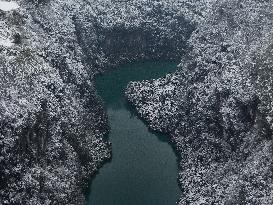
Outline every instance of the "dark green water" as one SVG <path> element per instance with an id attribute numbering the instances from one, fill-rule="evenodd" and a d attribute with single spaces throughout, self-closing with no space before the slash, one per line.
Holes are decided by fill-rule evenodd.
<path id="1" fill-rule="evenodd" d="M 180 193 L 177 181 L 177 176 L 178 172 L 177 167 L 176 156 L 167 140 L 169 136 L 160 135 L 156 135 L 150 132 L 147 127 L 135 114 L 127 104 L 124 95 L 124 90 L 129 81 L 134 81 L 157 78 L 162 76 L 175 70 L 176 63 L 148 63 L 146 62 L 126 65 L 96 78 L 96 86 L 100 95 L 104 100 L 107 110 L 111 131 L 109 135 L 109 139 L 112 144 L 112 151 L 113 157 L 111 162 L 104 165 L 93 180 L 88 198 L 88 205 L 175 205 L 179 197 Z"/>

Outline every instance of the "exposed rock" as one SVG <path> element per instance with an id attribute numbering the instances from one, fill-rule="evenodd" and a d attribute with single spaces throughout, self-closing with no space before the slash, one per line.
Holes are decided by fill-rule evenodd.
<path id="1" fill-rule="evenodd" d="M 273 204 L 272 181 L 272 119 L 271 115 L 272 107 L 271 89 L 272 85 L 271 72 L 271 66 L 272 57 L 271 53 L 272 25 L 272 1 L 235 0 L 229 1 L 222 0 L 212 5 L 213 9 L 198 26 L 189 40 L 190 51 L 180 64 L 177 72 L 162 79 L 140 82 L 133 82 L 129 84 L 126 93 L 130 102 L 134 104 L 141 116 L 148 121 L 151 128 L 169 133 L 175 145 L 181 156 L 179 180 L 183 191 L 179 204 L 269 204 Z"/>

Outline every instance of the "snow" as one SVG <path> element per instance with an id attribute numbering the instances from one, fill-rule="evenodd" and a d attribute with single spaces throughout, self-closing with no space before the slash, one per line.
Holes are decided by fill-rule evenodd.
<path id="1" fill-rule="evenodd" d="M 0 37 L 0 46 L 9 47 L 11 47 L 13 44 L 11 40 L 9 39 L 5 39 Z"/>
<path id="2" fill-rule="evenodd" d="M 0 1 L 0 10 L 5 11 L 9 11 L 14 10 L 19 8 L 19 7 L 18 3 L 17 3 L 13 1 L 7 2 L 9 1 Z"/>

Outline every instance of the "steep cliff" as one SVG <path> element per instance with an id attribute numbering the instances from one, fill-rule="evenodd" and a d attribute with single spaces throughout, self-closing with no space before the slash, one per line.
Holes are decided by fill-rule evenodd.
<path id="1" fill-rule="evenodd" d="M 148 121 L 151 128 L 157 130 L 169 133 L 172 140 L 177 150 L 180 154 L 180 168 L 179 179 L 183 192 L 179 204 L 273 204 L 272 169 L 272 82 L 272 54 L 272 1 L 234 0 L 222 0 L 213 4 L 213 10 L 200 20 L 196 29 L 189 40 L 189 53 L 183 57 L 176 73 L 167 76 L 153 81 L 133 82 L 128 85 L 126 93 L 130 102 L 134 104 L 141 116 Z"/>

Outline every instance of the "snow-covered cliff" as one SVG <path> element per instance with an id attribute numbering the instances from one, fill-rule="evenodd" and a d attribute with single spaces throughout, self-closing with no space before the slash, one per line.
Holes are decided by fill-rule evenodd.
<path id="1" fill-rule="evenodd" d="M 179 179 L 183 192 L 179 204 L 251 204 L 273 204 L 272 157 L 272 79 L 271 75 L 272 71 L 272 8 L 273 2 L 269 1 L 239 0 L 220 0 L 211 5 L 213 9 L 199 21 L 196 29 L 189 40 L 189 53 L 183 57 L 176 73 L 154 81 L 134 82 L 129 84 L 126 93 L 130 102 L 134 104 L 141 116 L 148 121 L 151 128 L 157 130 L 169 133 L 180 156 L 180 170 Z"/>

